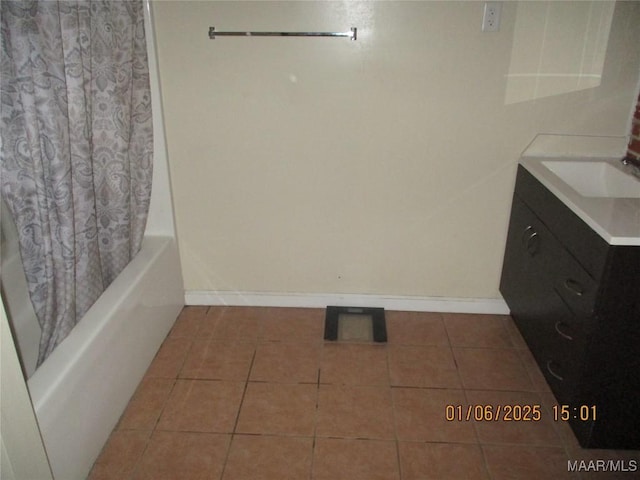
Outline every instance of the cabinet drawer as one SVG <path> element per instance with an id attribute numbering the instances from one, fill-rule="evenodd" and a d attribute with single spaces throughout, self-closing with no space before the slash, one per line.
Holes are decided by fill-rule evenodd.
<path id="1" fill-rule="evenodd" d="M 589 337 L 584 331 L 581 321 L 568 308 L 565 303 L 553 289 L 538 292 L 539 305 L 536 312 L 529 310 L 529 314 L 518 315 L 514 317 L 515 322 L 552 390 L 559 401 L 566 402 L 570 401 L 574 391 L 581 378 Z"/>
<path id="2" fill-rule="evenodd" d="M 597 284 L 593 279 L 574 257 L 570 254 L 548 229 L 544 223 L 521 201 L 514 197 L 514 209 L 521 219 L 515 228 L 520 230 L 520 238 L 523 254 L 534 264 L 536 269 L 553 287 L 568 306 L 572 312 L 586 320 L 592 317 L 597 293 Z M 592 326 L 584 324 L 587 329 Z"/>
<path id="3" fill-rule="evenodd" d="M 561 244 L 570 247 L 579 263 L 594 279 L 599 280 L 604 270 L 609 246 L 601 237 L 547 189 L 523 167 L 519 164 L 516 181 L 516 191 L 524 203 L 533 210 L 545 225 L 553 231 Z"/>
<path id="4" fill-rule="evenodd" d="M 586 354 L 588 337 L 582 334 L 570 332 L 566 319 L 554 319 L 546 324 L 543 328 L 547 336 L 547 340 L 542 347 L 534 356 L 549 385 L 559 401 L 568 403 L 573 400 L 573 396 L 582 378 L 582 371 L 584 367 L 584 361 Z M 572 335 L 570 339 L 565 336 Z"/>
<path id="5" fill-rule="evenodd" d="M 551 272 L 554 288 L 567 304 L 574 314 L 587 318 L 592 318 L 597 296 L 598 285 L 573 257 L 557 243 L 553 248 L 556 252 L 557 256 Z"/>

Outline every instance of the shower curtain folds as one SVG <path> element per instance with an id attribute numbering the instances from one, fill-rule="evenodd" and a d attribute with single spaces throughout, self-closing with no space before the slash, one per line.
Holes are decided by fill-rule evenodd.
<path id="1" fill-rule="evenodd" d="M 151 191 L 153 140 L 148 66 L 145 39 L 142 1 L 4 1 L 0 2 L 2 25 L 2 60 L 0 65 L 1 191 L 19 232 L 20 249 L 32 303 L 42 329 L 38 365 L 42 363 L 71 330 L 100 295 L 139 250 L 145 227 Z"/>

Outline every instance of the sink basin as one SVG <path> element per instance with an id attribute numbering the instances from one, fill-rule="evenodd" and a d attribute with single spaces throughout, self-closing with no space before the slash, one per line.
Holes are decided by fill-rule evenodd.
<path id="1" fill-rule="evenodd" d="M 585 197 L 631 198 L 640 198 L 640 180 L 616 167 L 610 163 L 602 161 L 578 161 L 541 161 L 542 165 L 549 170 L 581 195 Z"/>

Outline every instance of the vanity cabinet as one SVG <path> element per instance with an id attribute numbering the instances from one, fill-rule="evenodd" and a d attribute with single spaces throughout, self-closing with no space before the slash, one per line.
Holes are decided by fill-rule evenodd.
<path id="1" fill-rule="evenodd" d="M 640 246 L 610 245 L 520 164 L 518 169 L 500 286 L 500 290 L 509 307 L 513 318 L 545 377 L 559 405 L 569 406 L 562 411 L 582 446 L 591 448 L 640 449 Z"/>

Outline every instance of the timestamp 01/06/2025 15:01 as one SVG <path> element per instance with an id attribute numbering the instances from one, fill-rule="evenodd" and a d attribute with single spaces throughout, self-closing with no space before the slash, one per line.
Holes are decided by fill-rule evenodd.
<path id="1" fill-rule="evenodd" d="M 492 404 L 459 405 L 447 404 L 445 408 L 445 421 L 475 421 L 536 422 L 542 420 L 544 408 L 538 404 L 490 405 Z M 596 420 L 597 412 L 596 405 L 583 405 L 575 406 L 558 404 L 551 407 L 551 415 L 554 421 L 567 421 L 571 420 L 590 421 Z"/>

